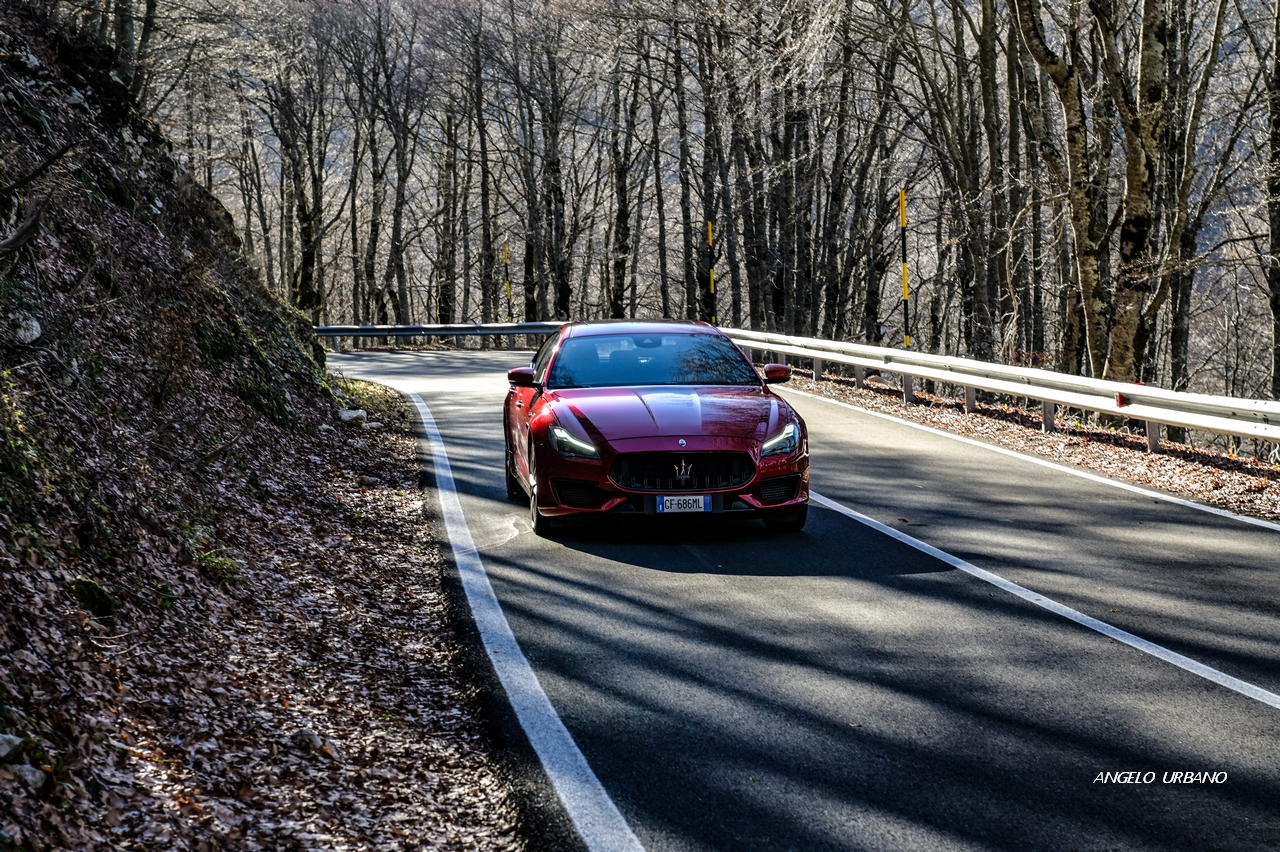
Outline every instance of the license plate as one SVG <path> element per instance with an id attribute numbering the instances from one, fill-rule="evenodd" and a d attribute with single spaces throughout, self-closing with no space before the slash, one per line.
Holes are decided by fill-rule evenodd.
<path id="1" fill-rule="evenodd" d="M 657 513 L 702 512 L 711 512 L 712 502 L 710 495 L 683 495 L 681 496 L 658 496 L 656 503 Z"/>

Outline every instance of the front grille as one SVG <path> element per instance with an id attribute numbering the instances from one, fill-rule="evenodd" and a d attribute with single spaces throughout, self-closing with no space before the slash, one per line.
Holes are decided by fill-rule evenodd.
<path id="1" fill-rule="evenodd" d="M 799 474 L 772 478 L 764 481 L 758 491 L 759 498 L 762 503 L 780 503 L 794 499 L 797 493 L 800 482 Z"/>
<path id="2" fill-rule="evenodd" d="M 568 479 L 556 479 L 552 482 L 557 500 L 560 504 L 576 507 L 593 507 L 599 505 L 605 498 L 605 494 L 598 488 L 594 482 Z"/>
<path id="3" fill-rule="evenodd" d="M 743 485 L 754 476 L 755 468 L 750 455 L 743 452 L 651 452 L 619 455 L 612 464 L 609 478 L 620 487 L 632 490 L 658 492 L 692 492 L 733 488 Z"/>

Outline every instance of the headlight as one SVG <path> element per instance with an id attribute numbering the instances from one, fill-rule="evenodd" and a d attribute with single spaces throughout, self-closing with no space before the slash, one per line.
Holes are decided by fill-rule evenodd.
<path id="1" fill-rule="evenodd" d="M 799 441 L 799 429 L 795 423 L 788 423 L 782 430 L 767 440 L 762 444 L 761 453 L 762 457 L 792 452 L 797 448 Z"/>
<path id="2" fill-rule="evenodd" d="M 569 431 L 558 425 L 552 425 L 550 429 L 552 444 L 556 450 L 564 456 L 572 457 L 599 459 L 599 453 L 595 446 L 572 435 Z"/>

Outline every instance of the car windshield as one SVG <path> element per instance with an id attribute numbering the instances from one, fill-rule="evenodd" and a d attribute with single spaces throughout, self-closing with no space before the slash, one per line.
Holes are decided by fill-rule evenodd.
<path id="1" fill-rule="evenodd" d="M 758 385 L 760 381 L 755 371 L 740 352 L 728 339 L 716 334 L 655 333 L 598 335 L 569 338 L 563 341 L 551 369 L 547 384 L 554 388 L 606 387 L 640 385 Z"/>

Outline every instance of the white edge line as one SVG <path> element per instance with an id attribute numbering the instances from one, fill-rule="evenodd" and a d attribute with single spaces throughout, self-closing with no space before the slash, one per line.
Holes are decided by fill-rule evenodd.
<path id="1" fill-rule="evenodd" d="M 1036 456 L 955 434 L 939 428 L 926 425 L 893 415 L 858 406 L 809 392 L 786 388 L 784 393 L 792 393 L 902 424 L 916 429 L 1009 456 L 1095 482 L 1244 523 L 1280 532 L 1280 523 L 1238 514 L 1221 508 L 1170 495 L 1081 470 Z"/>
<path id="2" fill-rule="evenodd" d="M 844 515 L 902 543 L 1002 590 L 1051 612 L 1210 681 L 1280 710 L 1280 696 L 1104 622 L 1089 616 L 974 565 L 888 526 L 811 490 L 810 497 L 813 502 Z"/>
<path id="3" fill-rule="evenodd" d="M 643 848 L 572 738 L 537 679 L 529 661 L 522 652 L 488 578 L 463 514 L 443 439 L 427 406 L 417 394 L 409 392 L 429 441 L 445 527 L 467 600 L 484 646 L 517 717 L 571 821 L 591 852 L 643 852 Z"/>

